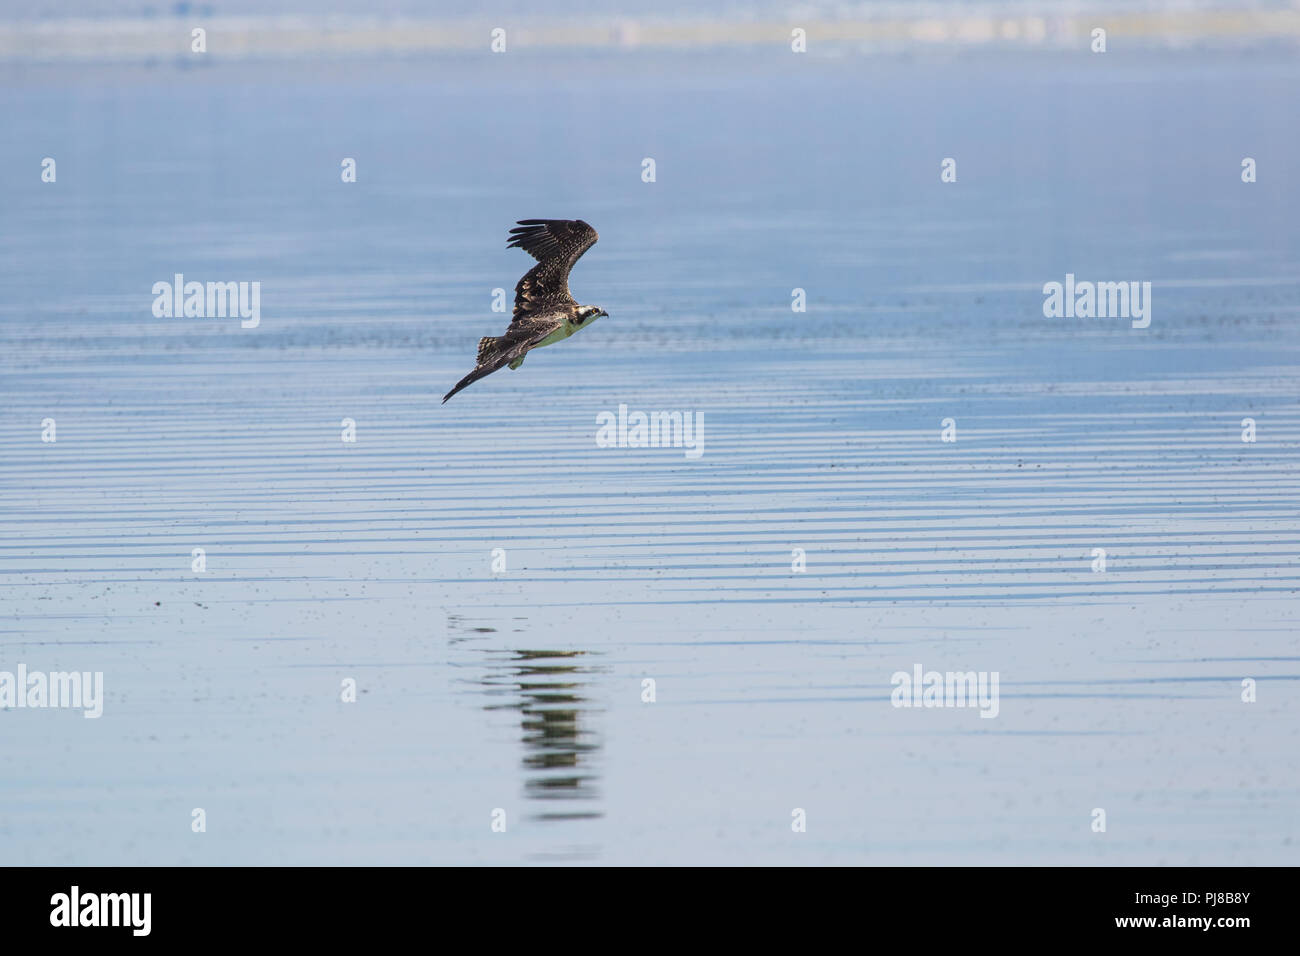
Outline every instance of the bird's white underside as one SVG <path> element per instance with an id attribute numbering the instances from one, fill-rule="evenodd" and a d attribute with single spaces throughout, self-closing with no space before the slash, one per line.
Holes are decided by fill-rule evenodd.
<path id="1" fill-rule="evenodd" d="M 562 324 L 531 348 L 544 347 L 559 341 L 566 339 L 576 332 L 592 324 L 600 316 L 594 316 L 580 325 L 574 323 L 566 317 Z M 509 364 L 509 368 L 516 369 L 522 365 L 527 353 Z"/>

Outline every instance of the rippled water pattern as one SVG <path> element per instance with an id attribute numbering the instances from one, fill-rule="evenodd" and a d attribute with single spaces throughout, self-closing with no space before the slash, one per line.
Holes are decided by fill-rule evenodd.
<path id="1" fill-rule="evenodd" d="M 773 54 L 595 56 L 578 72 L 559 54 L 337 67 L 29 68 L 0 82 L 0 369 L 0 668 L 103 670 L 105 713 L 0 710 L 0 860 L 16 863 L 1295 863 L 1297 799 L 1300 283 L 1296 167 L 1300 68 L 1292 56 L 1117 52 L 1103 63 L 1078 55 L 801 59 Z M 573 292 L 611 317 L 438 404 L 503 317 L 490 311 L 493 287 L 512 288 L 528 261 L 503 243 L 516 218 L 587 218 L 603 236 L 574 272 Z M 1000 714 L 890 707 L 890 676 L 914 666 L 1001 674 Z M 1152 324 L 1042 317 L 1043 284 L 1065 277 L 1153 283 Z M 262 323 L 152 317 L 153 282 L 185 278 L 262 282 Z M 619 408 L 701 414 L 704 450 L 598 448 L 597 415 Z M 1259 182 L 1240 183 L 1241 157 L 1257 158 Z M 58 158 L 57 184 L 38 181 L 45 155 Z M 342 157 L 357 158 L 358 183 L 339 182 Z M 939 160 L 952 156 L 959 181 L 939 183 Z M 358 703 L 340 702 L 343 679 L 358 680 Z M 207 833 L 190 832 L 192 808 L 207 810 Z M 191 573 L 191 549 L 206 549 L 207 572 Z M 656 158 L 657 182 L 641 182 L 642 158 Z M 1090 832 L 1095 807 L 1108 811 L 1107 833 Z M 39 440 L 44 418 L 57 420 L 57 443 Z M 807 833 L 791 832 L 792 809 L 807 811 Z M 791 312 L 792 289 L 806 290 L 807 313 Z"/>

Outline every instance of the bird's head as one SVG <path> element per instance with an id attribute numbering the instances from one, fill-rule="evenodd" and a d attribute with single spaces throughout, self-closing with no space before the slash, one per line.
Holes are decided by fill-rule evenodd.
<path id="1" fill-rule="evenodd" d="M 608 316 L 607 311 L 595 306 L 580 306 L 577 311 L 576 320 L 577 324 L 581 325 L 587 322 L 603 316 Z"/>

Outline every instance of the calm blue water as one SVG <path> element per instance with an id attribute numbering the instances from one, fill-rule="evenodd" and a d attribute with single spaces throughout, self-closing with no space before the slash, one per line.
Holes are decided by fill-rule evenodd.
<path id="1" fill-rule="evenodd" d="M 390 64 L 4 67 L 0 96 L 0 669 L 103 671 L 105 711 L 0 710 L 0 860 L 15 863 L 1295 863 L 1296 855 L 1300 408 L 1300 199 L 1295 178 L 1300 67 L 1293 55 L 1127 52 L 817 59 L 777 51 L 678 55 L 462 57 Z M 586 218 L 602 235 L 573 274 L 574 295 L 611 313 L 587 331 L 438 404 L 505 317 L 491 312 L 493 288 L 511 289 L 529 260 L 504 248 L 507 228 L 522 217 Z M 261 282 L 261 321 L 153 318 L 151 286 L 180 272 L 189 279 Z M 1152 322 L 1043 318 L 1043 283 L 1079 279 L 1152 282 Z M 924 668 L 1001 674 L 1000 713 L 891 707 L 891 674 Z M 598 448 L 596 415 L 619 407 L 702 414 L 705 450 Z M 340 182 L 342 158 L 357 159 L 358 182 Z M 1241 183 L 1241 158 L 1257 160 L 1258 182 Z M 944 157 L 957 159 L 957 183 L 939 182 Z M 57 159 L 57 182 L 39 181 L 45 156 Z M 1091 832 L 1093 808 L 1107 810 L 1107 833 Z"/>

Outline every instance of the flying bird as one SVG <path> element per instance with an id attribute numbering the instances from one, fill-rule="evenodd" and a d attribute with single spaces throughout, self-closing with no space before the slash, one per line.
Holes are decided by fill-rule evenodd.
<path id="1" fill-rule="evenodd" d="M 519 220 L 517 227 L 510 230 L 509 248 L 520 247 L 539 262 L 520 279 L 515 289 L 515 303 L 511 322 L 503 335 L 479 340 L 475 368 L 455 385 L 443 398 L 443 403 L 470 384 L 508 365 L 512 370 L 520 367 L 529 351 L 561 341 L 608 313 L 599 307 L 578 304 L 569 292 L 568 278 L 573 265 L 598 239 L 598 233 L 584 220 Z"/>

